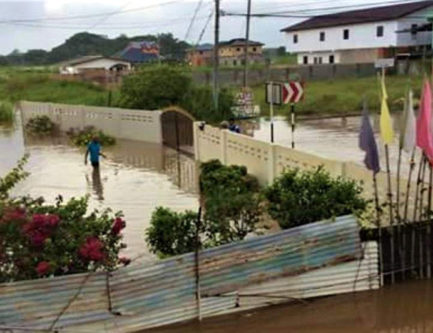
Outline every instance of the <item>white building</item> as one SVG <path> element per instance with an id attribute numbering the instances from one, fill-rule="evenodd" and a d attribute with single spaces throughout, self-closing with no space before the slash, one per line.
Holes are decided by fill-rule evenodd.
<path id="1" fill-rule="evenodd" d="M 60 64 L 59 68 L 60 74 L 69 75 L 80 74 L 86 71 L 116 71 L 114 72 L 129 71 L 131 68 L 131 63 L 124 60 L 111 57 L 106 57 L 97 55 L 99 56 L 87 56 L 83 57 Z"/>
<path id="2" fill-rule="evenodd" d="M 318 16 L 288 27 L 282 30 L 287 36 L 288 51 L 298 55 L 298 64 L 360 63 L 370 63 L 380 58 L 389 58 L 418 51 L 426 47 L 430 47 L 432 42 L 432 35 L 431 28 L 419 31 L 418 27 L 428 25 L 428 18 L 433 16 L 433 0 L 416 2 L 365 9 Z"/>

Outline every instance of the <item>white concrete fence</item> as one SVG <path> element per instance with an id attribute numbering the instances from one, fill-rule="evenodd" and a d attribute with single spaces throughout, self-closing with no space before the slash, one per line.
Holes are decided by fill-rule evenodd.
<path id="1" fill-rule="evenodd" d="M 369 199 L 373 198 L 374 190 L 372 178 L 372 173 L 359 163 L 339 161 L 325 158 L 283 146 L 262 141 L 243 135 L 238 134 L 207 125 L 201 131 L 199 122 L 195 122 L 194 127 L 194 146 L 196 159 L 202 163 L 216 158 L 226 165 L 242 165 L 247 167 L 249 173 L 258 178 L 259 182 L 263 185 L 271 184 L 275 178 L 281 175 L 286 168 L 312 169 L 321 166 L 334 177 L 341 176 L 362 183 L 365 196 Z M 380 172 L 377 176 L 379 195 L 383 203 L 387 198 L 387 176 L 385 172 Z M 403 199 L 406 191 L 407 181 L 403 179 L 400 183 L 401 195 Z M 397 180 L 393 176 L 392 185 L 395 193 Z M 412 180 L 411 198 L 417 184 Z"/>
<path id="2" fill-rule="evenodd" d="M 117 108 L 59 104 L 21 101 L 17 108 L 21 110 L 23 125 L 27 124 L 30 119 L 39 116 L 46 115 L 59 126 L 60 130 L 66 131 L 72 128 L 76 128 L 81 129 L 87 126 L 92 126 L 101 131 L 107 134 L 120 139 L 125 139 L 150 142 L 155 143 L 162 143 L 161 115 L 162 111 L 154 111 L 134 110 Z"/>

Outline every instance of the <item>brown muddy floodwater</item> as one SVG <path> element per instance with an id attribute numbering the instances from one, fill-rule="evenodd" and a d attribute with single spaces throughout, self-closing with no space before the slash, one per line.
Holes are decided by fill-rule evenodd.
<path id="1" fill-rule="evenodd" d="M 5 174 L 25 152 L 31 153 L 27 169 L 32 175 L 15 189 L 15 194 L 41 196 L 52 202 L 59 193 L 66 199 L 75 196 L 90 195 L 90 207 L 99 209 L 107 207 L 124 212 L 127 223 L 125 238 L 128 248 L 125 253 L 131 257 L 143 256 L 144 260 L 150 260 L 154 257 L 148 253 L 144 240 L 144 230 L 148 226 L 151 213 L 158 206 L 166 206 L 176 210 L 198 209 L 196 164 L 194 160 L 162 146 L 137 142 L 120 140 L 116 146 L 105 151 L 108 158 L 102 161 L 100 175 L 92 173 L 91 167 L 84 165 L 83 151 L 67 144 L 64 138 L 52 138 L 44 140 L 25 138 L 19 126 L 15 128 L 0 128 L 0 176 Z M 377 291 L 323 298 L 304 303 L 294 303 L 233 315 L 206 319 L 201 324 L 192 323 L 160 329 L 154 332 L 206 333 L 319 332 L 433 332 L 433 282 L 412 282 L 382 289 Z M 297 148 L 328 158 L 361 163 L 364 155 L 358 148 L 359 117 L 343 119 L 339 118 L 333 119 L 302 121 L 296 131 L 296 144 Z M 278 144 L 291 146 L 290 125 L 283 119 L 275 121 L 275 137 Z M 269 142 L 269 123 L 262 119 L 254 132 L 256 138 Z M 396 165 L 396 148 L 391 146 L 392 166 Z M 378 121 L 374 120 L 376 131 L 378 127 Z"/>
<path id="2" fill-rule="evenodd" d="M 364 158 L 364 153 L 358 147 L 358 140 L 361 123 L 361 117 L 348 117 L 346 118 L 331 118 L 315 120 L 303 120 L 297 124 L 295 132 L 295 141 L 296 149 L 317 155 L 325 158 L 346 161 L 356 162 L 361 164 Z M 285 146 L 291 147 L 291 130 L 290 123 L 280 116 L 274 123 L 274 139 L 275 143 Z M 398 149 L 398 117 L 394 115 L 394 127 L 396 134 L 395 143 L 389 147 L 390 155 L 390 162 L 391 170 L 395 172 L 397 167 Z M 384 145 L 381 143 L 379 133 L 379 118 L 377 114 L 370 117 L 375 132 L 381 161 L 381 168 L 385 171 L 385 152 Z M 262 118 L 254 131 L 254 137 L 261 140 L 270 142 L 270 122 Z M 403 151 L 402 166 L 402 172 L 408 171 L 410 156 Z"/>
<path id="3" fill-rule="evenodd" d="M 145 229 L 148 225 L 152 211 L 158 206 L 164 206 L 180 211 L 188 209 L 197 210 L 198 204 L 196 186 L 196 162 L 192 159 L 160 145 L 120 140 L 114 147 L 104 149 L 107 159 L 101 161 L 100 173 L 93 173 L 91 166 L 84 166 L 84 150 L 69 145 L 66 138 L 33 139 L 24 136 L 20 128 L 0 128 L 0 177 L 13 167 L 18 159 L 26 152 L 31 155 L 26 169 L 31 175 L 17 187 L 12 194 L 19 195 L 44 196 L 48 202 L 54 202 L 57 195 L 62 194 L 65 199 L 90 194 L 90 208 L 102 209 L 109 207 L 116 211 L 122 211 L 126 217 L 127 226 L 124 232 L 124 240 L 128 247 L 123 253 L 132 258 L 139 256 L 148 259 L 152 258 L 144 242 Z"/>
<path id="4" fill-rule="evenodd" d="M 250 311 L 235 315 L 223 316 L 206 319 L 200 323 L 196 322 L 173 326 L 149 331 L 156 333 L 272 333 L 285 333 L 289 332 L 300 333 L 320 332 L 339 333 L 361 333 L 366 332 L 389 333 L 426 333 L 433 332 L 433 282 L 429 281 L 411 282 L 384 288 L 377 291 L 351 294 L 322 298 L 301 303 L 295 303 Z"/>

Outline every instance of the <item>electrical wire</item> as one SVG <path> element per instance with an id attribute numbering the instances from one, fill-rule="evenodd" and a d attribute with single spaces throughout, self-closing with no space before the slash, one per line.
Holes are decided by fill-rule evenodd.
<path id="1" fill-rule="evenodd" d="M 183 0 L 173 0 L 162 3 L 125 10 L 119 11 L 115 11 L 103 13 L 92 14 L 82 15 L 68 16 L 48 17 L 42 18 L 22 19 L 0 20 L 0 24 L 9 23 L 24 23 L 30 22 L 53 21 L 76 20 L 88 18 L 103 17 L 123 14 L 128 13 L 141 11 L 153 8 L 161 7 L 171 5 L 181 2 Z"/>
<path id="2" fill-rule="evenodd" d="M 411 1 L 402 3 L 401 0 L 398 1 L 378 2 L 369 4 L 361 5 L 330 7 L 323 8 L 317 9 L 308 9 L 292 11 L 285 11 L 262 13 L 255 13 L 251 14 L 251 17 L 264 18 L 268 17 L 279 18 L 308 18 L 321 17 L 326 15 L 328 17 L 332 17 L 332 14 L 339 15 L 343 12 L 328 13 L 314 14 L 307 14 L 313 12 L 331 10 L 333 11 L 338 10 L 352 9 L 356 8 L 361 10 L 371 8 L 378 8 L 383 7 L 387 5 L 394 5 L 412 3 L 416 3 L 420 1 Z M 222 16 L 239 16 L 244 17 L 248 15 L 245 13 L 240 13 L 223 11 Z M 353 16 L 344 16 L 350 18 L 365 18 L 365 15 L 360 15 L 358 16 L 354 14 Z M 421 15 L 417 16 L 411 15 L 410 18 L 427 18 L 427 15 Z"/>
<path id="3" fill-rule="evenodd" d="M 214 10 L 211 10 L 211 11 L 203 28 L 195 45 L 198 46 L 201 42 L 206 31 L 212 18 L 214 14 Z"/>
<path id="4" fill-rule="evenodd" d="M 203 0 L 199 0 L 193 15 L 189 25 L 186 32 L 184 40 L 187 41 L 193 26 L 197 15 L 200 10 L 201 6 L 203 2 Z"/>

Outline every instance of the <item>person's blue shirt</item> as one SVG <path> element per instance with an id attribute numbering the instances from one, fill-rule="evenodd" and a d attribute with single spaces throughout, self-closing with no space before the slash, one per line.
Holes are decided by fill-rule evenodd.
<path id="1" fill-rule="evenodd" d="M 240 128 L 239 126 L 235 124 L 232 124 L 229 126 L 229 130 L 236 133 L 240 133 Z"/>
<path id="2" fill-rule="evenodd" d="M 99 158 L 101 147 L 99 143 L 95 141 L 91 141 L 88 145 L 88 151 L 90 155 L 90 159 L 91 163 L 97 163 L 99 162 Z"/>

